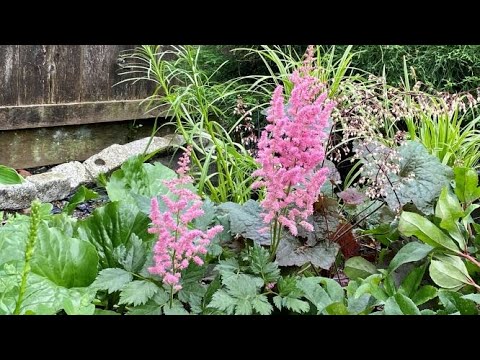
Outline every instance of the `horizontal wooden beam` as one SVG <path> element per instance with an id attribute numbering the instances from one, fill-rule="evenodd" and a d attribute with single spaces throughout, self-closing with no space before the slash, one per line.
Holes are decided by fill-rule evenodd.
<path id="1" fill-rule="evenodd" d="M 0 131 L 0 143 L 2 148 L 0 152 L 0 164 L 20 169 L 57 164 L 74 160 L 82 161 L 113 144 L 124 144 L 131 141 L 150 136 L 153 127 L 154 119 L 137 120 L 134 125 L 132 121 L 126 121 L 107 123 L 88 124 L 80 125 L 4 131 Z M 173 132 L 175 128 L 163 126 L 156 136 L 161 136 Z"/>
<path id="2" fill-rule="evenodd" d="M 0 106 L 0 130 L 10 130 L 27 129 L 69 125 L 75 125 L 118 121 L 151 118 L 157 116 L 164 116 L 168 107 L 164 106 L 156 109 L 155 113 L 147 113 L 145 103 L 141 104 L 142 100 L 115 100 L 113 101 L 81 102 L 54 104 L 23 105 L 17 106 Z"/>

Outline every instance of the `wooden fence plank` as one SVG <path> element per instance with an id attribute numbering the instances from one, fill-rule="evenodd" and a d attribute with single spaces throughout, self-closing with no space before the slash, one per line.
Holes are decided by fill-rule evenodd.
<path id="1" fill-rule="evenodd" d="M 49 65 L 51 68 L 49 80 L 49 85 L 50 89 L 49 94 L 49 99 L 48 103 L 63 103 L 80 102 L 80 72 L 81 50 L 81 45 L 51 45 L 49 51 L 50 58 Z"/>
<path id="2" fill-rule="evenodd" d="M 122 101 L 105 101 L 74 103 L 60 104 L 50 104 L 15 106 L 6 106 L 0 107 L 0 130 L 8 130 L 45 127 L 82 124 L 101 122 L 109 122 L 123 120 L 130 120 L 163 116 L 165 112 L 158 112 L 155 114 L 145 114 L 145 104 L 140 105 L 141 100 L 126 100 Z"/>
<path id="3" fill-rule="evenodd" d="M 5 105 L 17 105 L 18 97 L 18 68 L 19 60 L 18 45 L 5 45 L 0 47 L 0 71 L 1 69 L 0 78 L 0 104 Z"/>
<path id="4" fill-rule="evenodd" d="M 42 104 L 48 100 L 47 61 L 47 45 L 19 45 L 19 76 L 18 89 L 19 93 L 18 100 L 18 105 L 29 104 Z"/>
<path id="5" fill-rule="evenodd" d="M 111 64 L 115 50 L 114 46 L 104 45 L 87 45 L 82 46 L 81 59 L 81 72 L 80 101 L 104 101 L 110 99 L 110 94 L 111 92 L 109 80 Z"/>

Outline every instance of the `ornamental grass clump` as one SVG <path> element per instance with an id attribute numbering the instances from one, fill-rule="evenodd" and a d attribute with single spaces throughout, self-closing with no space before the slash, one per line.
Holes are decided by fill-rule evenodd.
<path id="1" fill-rule="evenodd" d="M 149 272 L 161 276 L 165 285 L 170 286 L 171 304 L 173 300 L 173 293 L 183 288 L 180 284 L 181 271 L 187 268 L 191 261 L 200 266 L 204 264 L 199 255 L 207 253 L 207 247 L 213 238 L 224 229 L 219 224 L 205 231 L 189 227 L 189 224 L 195 219 L 202 216 L 204 212 L 202 208 L 203 202 L 199 196 L 185 186 L 193 183 L 193 178 L 188 175 L 191 149 L 189 146 L 178 162 L 179 166 L 177 170 L 178 178 L 164 181 L 165 186 L 169 189 L 175 200 L 164 194 L 161 198 L 168 209 L 164 212 L 160 212 L 156 196 L 152 198 L 150 216 L 152 224 L 148 232 L 158 234 L 158 239 L 154 247 L 154 266 L 149 268 Z"/>
<path id="2" fill-rule="evenodd" d="M 311 75 L 314 62 L 312 45 L 307 50 L 303 65 L 291 75 L 290 79 L 293 85 L 291 94 L 286 107 L 282 86 L 278 86 L 274 91 L 267 117 L 268 124 L 262 134 L 258 146 L 258 155 L 257 160 L 261 167 L 253 172 L 253 176 L 257 176 L 261 178 L 253 184 L 254 188 L 265 187 L 265 197 L 261 204 L 264 210 L 263 221 L 271 226 L 271 245 L 270 250 L 272 258 L 274 258 L 280 239 L 282 228 L 287 227 L 291 234 L 296 236 L 298 232 L 297 225 L 301 226 L 308 231 L 313 231 L 313 226 L 306 220 L 313 212 L 313 205 L 318 197 L 321 187 L 326 179 L 328 169 L 321 166 L 325 157 L 324 140 L 328 137 L 325 131 L 332 110 L 335 105 L 333 101 L 328 101 L 325 87 L 318 78 Z"/>

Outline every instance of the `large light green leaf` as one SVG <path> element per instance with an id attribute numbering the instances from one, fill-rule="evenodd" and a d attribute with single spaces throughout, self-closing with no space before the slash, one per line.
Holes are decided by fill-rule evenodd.
<path id="1" fill-rule="evenodd" d="M 114 249 L 121 245 L 125 246 L 129 241 L 132 234 L 134 234 L 143 241 L 147 241 L 153 237 L 147 233 L 150 221 L 148 217 L 133 206 L 122 202 L 112 202 L 104 206 L 95 210 L 92 215 L 78 223 L 77 233 L 77 237 L 91 243 L 96 247 L 100 260 L 99 261 L 101 268 L 111 268 L 118 267 L 118 262 L 115 258 Z"/>
<path id="2" fill-rule="evenodd" d="M 454 168 L 455 180 L 455 192 L 459 199 L 463 203 L 470 203 L 480 198 L 480 189 L 478 186 L 478 176 L 475 170 L 470 168 Z"/>
<path id="3" fill-rule="evenodd" d="M 435 212 L 435 216 L 441 219 L 440 227 L 448 231 L 450 236 L 455 240 L 460 248 L 463 249 L 465 248 L 465 239 L 459 227 L 457 220 L 464 216 L 464 212 L 456 196 L 451 193 L 448 187 L 445 187 L 442 191 L 436 206 Z"/>
<path id="4" fill-rule="evenodd" d="M 443 288 L 457 290 L 463 286 L 467 284 L 471 284 L 472 282 L 471 278 L 470 278 L 463 262 L 459 259 L 460 263 L 454 259 L 448 260 L 446 256 L 440 260 L 432 260 L 429 268 L 430 276 L 435 283 L 439 286 Z"/>
<path id="5" fill-rule="evenodd" d="M 21 184 L 24 181 L 23 177 L 19 175 L 15 169 L 1 165 L 0 166 L 0 184 L 7 185 Z"/>
<path id="6" fill-rule="evenodd" d="M 56 284 L 67 288 L 88 286 L 94 281 L 97 274 L 98 256 L 94 246 L 88 242 L 74 238 L 67 237 L 57 229 L 53 228 L 49 228 L 43 223 L 39 229 L 35 250 L 32 258 L 31 265 L 32 272 L 47 278 Z"/>
<path id="7" fill-rule="evenodd" d="M 398 228 L 401 234 L 408 236 L 415 236 L 422 241 L 427 244 L 434 247 L 443 247 L 457 253 L 461 252 L 458 247 L 452 239 L 426 218 L 418 214 L 410 212 L 403 211 L 400 217 Z"/>
<path id="8" fill-rule="evenodd" d="M 412 202 L 419 210 L 426 214 L 432 214 L 435 202 L 443 188 L 448 185 L 453 176 L 452 170 L 447 166 L 442 164 L 436 156 L 430 155 L 424 146 L 418 142 L 414 141 L 407 141 L 405 144 L 399 147 L 400 161 L 400 171 L 398 175 L 390 174 L 389 176 L 394 188 L 388 185 L 385 189 L 387 193 L 386 200 L 388 204 L 393 210 L 399 208 L 398 199 L 401 206 Z"/>
<path id="9" fill-rule="evenodd" d="M 420 315 L 420 311 L 411 299 L 404 295 L 399 293 L 389 298 L 385 303 L 384 311 L 386 315 Z"/>
<path id="10" fill-rule="evenodd" d="M 345 273 L 350 279 L 355 280 L 359 278 L 362 279 L 366 278 L 371 275 L 377 272 L 377 268 L 371 263 L 365 259 L 359 256 L 357 256 L 348 259 L 345 263 L 344 270 Z"/>
<path id="11" fill-rule="evenodd" d="M 332 299 L 331 297 L 324 288 L 320 286 L 321 278 L 317 277 L 310 277 L 306 278 L 302 278 L 297 281 L 297 287 L 305 294 L 305 298 L 309 300 L 316 308 L 318 315 L 322 313 L 326 307 L 334 303 L 338 302 L 338 299 Z"/>
<path id="12" fill-rule="evenodd" d="M 434 248 L 429 245 L 414 241 L 407 244 L 399 250 L 395 256 L 390 263 L 388 270 L 391 272 L 395 271 L 397 268 L 406 263 L 413 262 L 421 260 L 427 256 Z"/>

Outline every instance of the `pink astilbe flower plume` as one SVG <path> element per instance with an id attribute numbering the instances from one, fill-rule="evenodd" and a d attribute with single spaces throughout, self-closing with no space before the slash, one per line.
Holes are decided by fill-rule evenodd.
<path id="1" fill-rule="evenodd" d="M 165 212 L 160 212 L 156 196 L 151 199 L 151 207 L 150 218 L 153 225 L 148 229 L 149 233 L 158 234 L 158 239 L 154 247 L 154 257 L 155 265 L 148 269 L 150 273 L 160 275 L 163 279 L 163 283 L 170 286 L 176 291 L 180 290 L 181 271 L 187 267 L 191 261 L 199 265 L 203 265 L 203 261 L 198 255 L 207 253 L 207 247 L 213 238 L 224 229 L 219 224 L 206 231 L 202 231 L 198 229 L 189 229 L 188 224 L 195 219 L 203 215 L 201 197 L 184 186 L 193 182 L 193 178 L 187 175 L 191 149 L 189 146 L 178 162 L 177 173 L 180 177 L 170 180 L 165 180 L 164 183 L 177 200 L 173 200 L 165 195 L 161 197 L 167 208 Z"/>
<path id="2" fill-rule="evenodd" d="M 265 197 L 261 204 L 265 211 L 263 215 L 265 223 L 278 222 L 283 226 L 287 227 L 294 236 L 298 233 L 297 224 L 311 232 L 314 228 L 306 220 L 313 212 L 313 205 L 319 195 L 321 187 L 326 179 L 328 169 L 320 167 L 326 155 L 323 144 L 327 136 L 325 132 L 331 112 L 335 104 L 327 99 L 327 92 L 322 83 L 311 74 L 314 66 L 313 46 L 309 46 L 303 65 L 291 75 L 290 79 L 294 85 L 287 106 L 284 106 L 285 100 L 282 86 L 278 86 L 274 91 L 267 117 L 268 124 L 262 134 L 258 146 L 258 155 L 257 160 L 262 167 L 252 174 L 261 178 L 253 184 L 254 188 L 265 187 L 266 191 Z"/>

